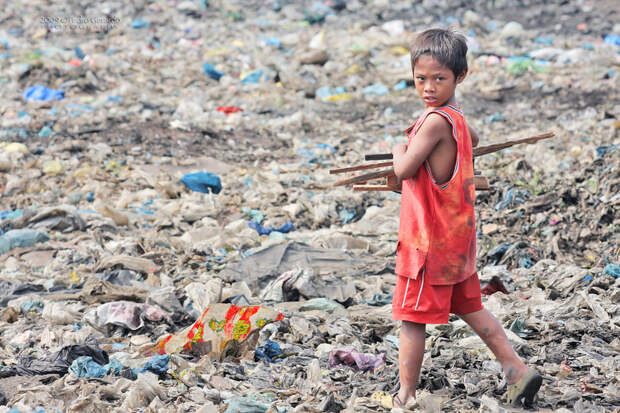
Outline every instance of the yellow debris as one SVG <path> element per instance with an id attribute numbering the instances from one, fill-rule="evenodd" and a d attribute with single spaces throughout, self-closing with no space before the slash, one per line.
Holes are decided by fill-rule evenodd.
<path id="1" fill-rule="evenodd" d="M 371 395 L 371 399 L 378 402 L 384 407 L 389 409 L 393 408 L 393 404 L 392 397 L 391 395 L 383 391 L 377 391 Z"/>
<path id="2" fill-rule="evenodd" d="M 47 175 L 57 175 L 63 172 L 64 168 L 61 162 L 57 160 L 48 160 L 43 163 L 43 165 L 42 172 Z"/>

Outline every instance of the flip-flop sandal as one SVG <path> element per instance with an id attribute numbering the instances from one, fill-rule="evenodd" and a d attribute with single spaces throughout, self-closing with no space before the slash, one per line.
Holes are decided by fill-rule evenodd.
<path id="1" fill-rule="evenodd" d="M 404 404 L 398 395 L 398 393 L 397 393 L 392 396 L 392 404 L 393 408 L 400 409 L 404 411 L 411 411 L 410 409 L 416 406 L 417 404 L 415 399 L 410 399 L 408 403 Z"/>
<path id="2" fill-rule="evenodd" d="M 535 369 L 530 369 L 520 380 L 513 384 L 508 386 L 507 391 L 507 404 L 514 406 L 518 406 L 522 399 L 525 399 L 525 404 L 529 406 L 532 402 L 534 397 L 540 388 L 542 383 L 542 378 Z"/>

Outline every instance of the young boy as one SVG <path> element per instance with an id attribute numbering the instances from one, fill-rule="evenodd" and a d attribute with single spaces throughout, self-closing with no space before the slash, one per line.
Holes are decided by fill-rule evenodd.
<path id="1" fill-rule="evenodd" d="M 517 404 L 524 398 L 529 404 L 541 386 L 542 378 L 536 371 L 525 366 L 513 350 L 499 321 L 482 306 L 479 280 L 475 270 L 476 238 L 474 215 L 475 190 L 473 176 L 472 138 L 477 145 L 477 136 L 468 128 L 461 110 L 455 101 L 455 89 L 464 79 L 467 73 L 467 45 L 464 37 L 450 30 L 430 29 L 417 36 L 411 50 L 412 71 L 417 92 L 424 102 L 426 109 L 422 116 L 406 131 L 409 137 L 408 145 L 398 144 L 392 150 L 395 176 L 390 181 L 391 186 L 402 191 L 400 223 L 397 249 L 396 272 L 398 279 L 393 298 L 393 319 L 402 320 L 399 354 L 400 390 L 394 397 L 394 406 L 403 408 L 414 399 L 425 348 L 425 324 L 448 323 L 450 313 L 456 314 L 471 326 L 495 355 L 502 366 L 508 386 L 507 398 L 509 404 Z"/>

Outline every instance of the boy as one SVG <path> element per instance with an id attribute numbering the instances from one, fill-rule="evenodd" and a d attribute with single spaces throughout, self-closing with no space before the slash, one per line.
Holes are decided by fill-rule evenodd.
<path id="1" fill-rule="evenodd" d="M 394 396 L 394 407 L 403 408 L 414 399 L 424 353 L 426 324 L 448 323 L 450 313 L 456 314 L 471 326 L 495 355 L 502 366 L 508 386 L 507 397 L 509 404 L 517 404 L 524 398 L 529 404 L 540 387 L 543 378 L 533 369 L 527 368 L 513 350 L 499 321 L 482 306 L 479 280 L 475 270 L 476 236 L 474 217 L 475 190 L 473 176 L 472 136 L 477 145 L 477 137 L 468 127 L 455 99 L 455 87 L 463 81 L 467 73 L 467 45 L 464 37 L 450 30 L 430 29 L 417 36 L 411 50 L 412 71 L 416 88 L 426 107 L 424 114 L 406 131 L 409 137 L 408 145 L 398 144 L 392 150 L 395 176 L 388 181 L 394 189 L 402 191 L 400 223 L 397 249 L 396 272 L 398 279 L 393 298 L 393 318 L 402 321 L 399 352 L 400 391 Z"/>

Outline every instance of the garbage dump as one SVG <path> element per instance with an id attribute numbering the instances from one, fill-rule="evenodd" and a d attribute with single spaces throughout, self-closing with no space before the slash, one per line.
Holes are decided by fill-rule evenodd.
<path id="1" fill-rule="evenodd" d="M 477 262 L 485 306 L 499 318 L 519 356 L 544 376 L 533 412 L 614 412 L 619 406 L 620 323 L 619 238 L 620 27 L 614 2 L 540 0 L 467 2 L 358 0 L 300 1 L 276 0 L 269 2 L 185 0 L 136 2 L 6 2 L 0 25 L 0 290 L 0 412 L 389 412 L 398 382 L 399 323 L 390 316 L 401 196 L 391 192 L 354 192 L 348 186 L 333 187 L 328 170 L 358 163 L 367 154 L 389 152 L 424 108 L 413 87 L 408 47 L 416 32 L 433 27 L 453 27 L 467 36 L 469 73 L 456 95 L 482 146 L 552 131 L 556 137 L 533 145 L 516 146 L 476 158 L 475 169 L 488 178 L 491 189 L 476 192 Z M 499 364 L 467 324 L 453 316 L 450 324 L 429 325 L 417 403 L 418 411 L 505 412 L 506 383 Z"/>

